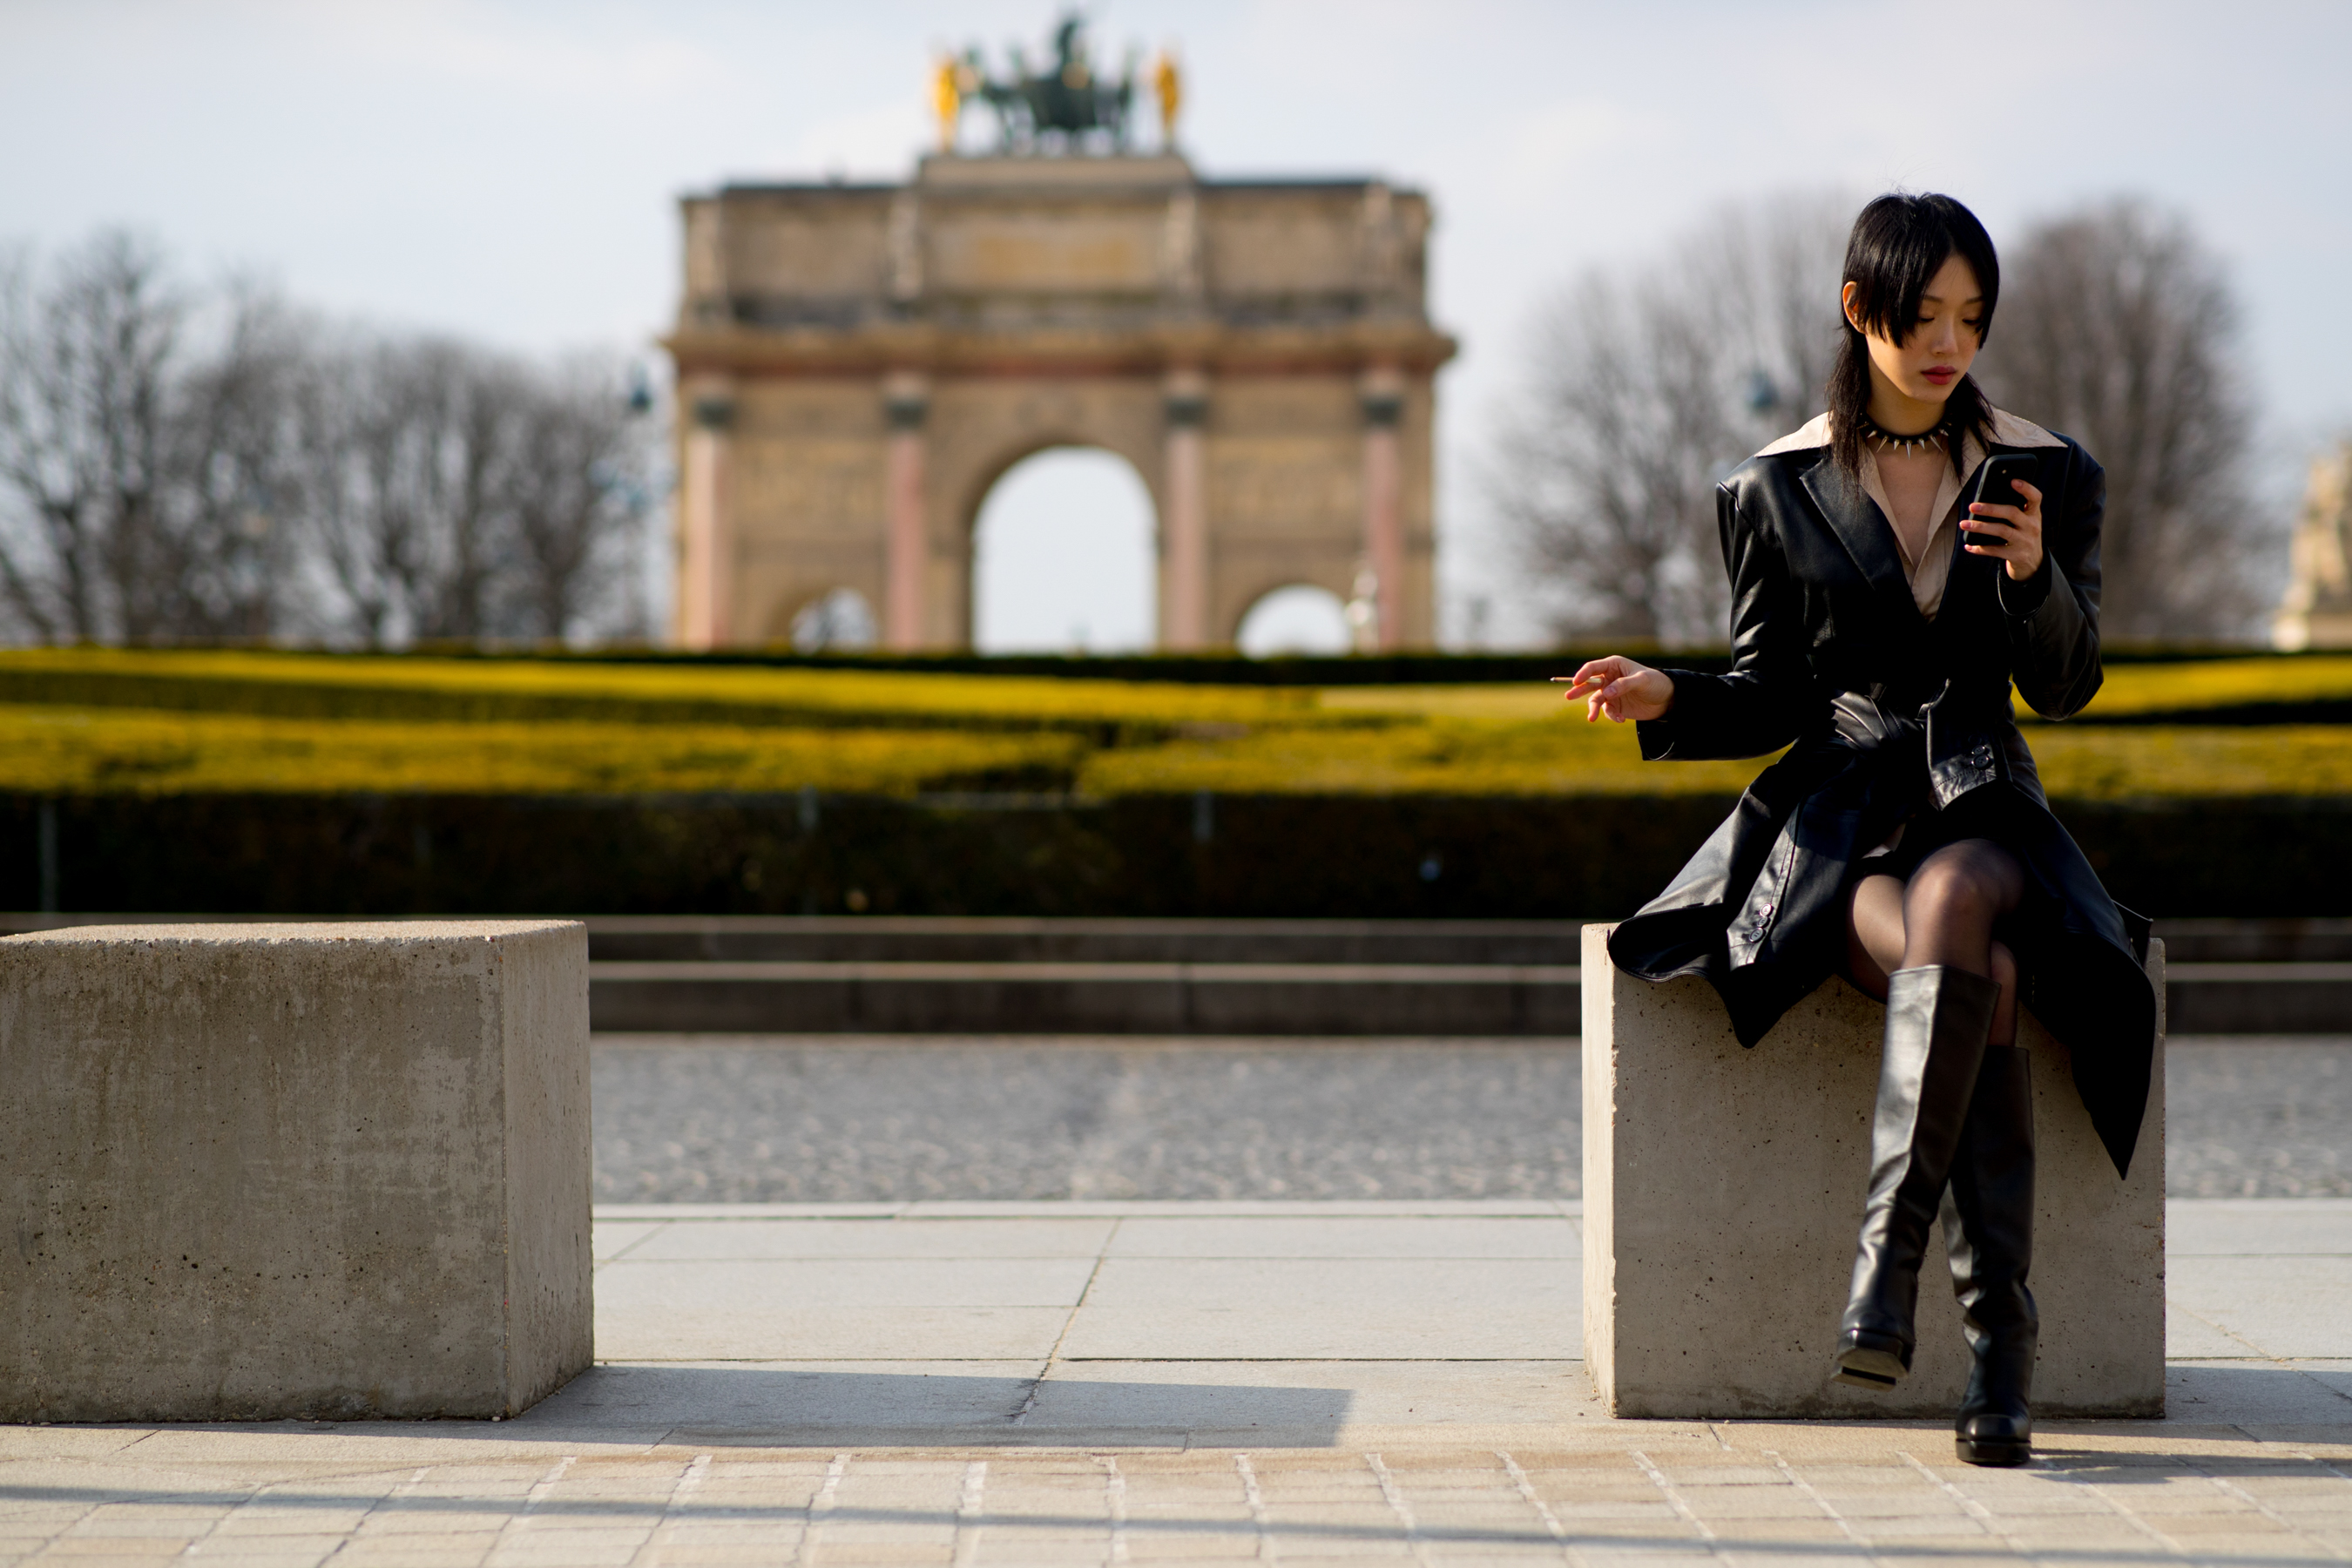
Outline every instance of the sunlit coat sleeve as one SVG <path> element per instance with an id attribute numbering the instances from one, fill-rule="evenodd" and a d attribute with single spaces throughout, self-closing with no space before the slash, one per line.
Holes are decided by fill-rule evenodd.
<path id="1" fill-rule="evenodd" d="M 2105 496 L 2104 470 L 2077 447 L 2067 453 L 2076 470 L 2065 490 L 2071 503 L 2065 516 L 2044 519 L 2044 561 L 2039 571 L 2021 583 L 2000 574 L 1997 589 L 2010 639 L 2012 679 L 2021 696 L 2038 712 L 2053 720 L 2071 717 L 2090 701 L 2104 681 L 2100 648 L 2101 541 Z"/>
<path id="2" fill-rule="evenodd" d="M 1678 669 L 1670 672 L 1675 685 L 1675 704 L 1665 718 L 1638 725 L 1642 752 L 1646 760 L 1698 760 L 1753 757 L 1777 751 L 1795 739 L 1808 714 L 1814 710 L 1810 669 L 1803 655 L 1803 625 L 1780 542 L 1769 525 L 1744 514 L 1733 488 L 1726 484 L 1716 490 L 1720 542 L 1733 592 L 1730 614 L 1732 669 L 1722 676 Z"/>

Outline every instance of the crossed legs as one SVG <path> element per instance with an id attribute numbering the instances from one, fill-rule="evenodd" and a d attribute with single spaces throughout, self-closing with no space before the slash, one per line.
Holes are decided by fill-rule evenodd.
<path id="1" fill-rule="evenodd" d="M 2025 1275 L 2030 1264 L 2033 1169 L 2032 1097 L 2025 1051 L 2017 1047 L 2017 967 L 2013 952 L 1992 936 L 1994 922 L 2021 902 L 2025 874 L 2015 858 L 1990 840 L 1968 838 L 1927 856 L 1907 882 L 1886 875 L 1862 878 L 1849 900 L 1849 972 L 1857 984 L 1887 1002 L 1886 1030 L 1873 1130 L 1873 1172 L 1834 1378 L 1857 1387 L 1891 1388 L 1911 1367 L 1917 1274 L 1939 1206 L 1975 1366 L 1957 1426 L 1959 1458 L 1976 1464 L 2017 1465 L 2030 1457 L 2029 1391 L 2038 1325 Z"/>
<path id="2" fill-rule="evenodd" d="M 1849 895 L 1847 931 L 1849 974 L 1858 987 L 1881 1001 L 1887 1000 L 1890 976 L 1895 970 L 1933 965 L 1950 966 L 1990 979 L 2002 988 L 1993 1016 L 1990 1044 L 2011 1046 L 2016 1038 L 2017 964 L 2012 952 L 1991 934 L 1997 919 L 2016 910 L 2024 894 L 2024 869 L 2010 852 L 1988 839 L 1965 839 L 1945 847 L 1925 858 L 1908 882 L 1888 875 L 1864 876 Z"/>

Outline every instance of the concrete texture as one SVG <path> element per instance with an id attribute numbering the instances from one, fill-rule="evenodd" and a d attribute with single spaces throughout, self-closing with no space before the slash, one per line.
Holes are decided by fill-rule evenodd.
<path id="1" fill-rule="evenodd" d="M 591 1360 L 590 1143 L 585 930 L 561 921 L 90 927 L 0 940 L 0 1194 L 17 1244 L 0 1255 L 0 1418 L 90 1421 L 513 1415 L 564 1384 Z"/>
<path id="2" fill-rule="evenodd" d="M 1612 1415 L 1664 1417 L 1834 1416 L 1862 1419 L 1950 1412 L 1957 1405 L 1969 1363 L 1938 1237 L 1922 1273 L 1914 1373 L 1895 1392 L 1879 1394 L 1827 1382 L 1866 1184 L 1884 1008 L 1835 979 L 1797 1005 L 1753 1051 L 1738 1047 L 1714 991 L 1695 978 L 1654 985 L 1616 972 L 1605 954 L 1607 926 L 1587 926 L 1584 1079 L 1585 1346 L 1596 1386 Z M 2034 1393 L 2037 1413 L 2146 1416 L 2162 1413 L 2164 1394 L 2164 1073 L 2158 1071 L 2129 1181 L 2118 1180 L 2074 1093 L 2067 1055 L 2028 1016 L 2020 1037 L 2033 1052 L 2038 1149 L 2035 1253 L 2032 1281 L 2043 1321 Z M 2163 946 L 2153 943 L 2148 968 L 2162 994 Z"/>

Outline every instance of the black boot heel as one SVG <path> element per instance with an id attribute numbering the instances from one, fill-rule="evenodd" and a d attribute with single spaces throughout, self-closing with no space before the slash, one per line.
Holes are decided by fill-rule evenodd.
<path id="1" fill-rule="evenodd" d="M 1835 1383 L 1881 1392 L 1894 1389 L 1909 1372 L 1909 1358 L 1901 1343 L 1893 1338 L 1857 1331 L 1846 1334 L 1831 1380 Z"/>
<path id="2" fill-rule="evenodd" d="M 2006 1468 L 2022 1466 L 2032 1462 L 2031 1430 L 2021 1433 L 2013 1429 L 2006 1418 L 1998 1416 L 1979 1416 L 1967 1419 L 1956 1438 L 1957 1457 L 1963 1462 L 1986 1468 Z"/>

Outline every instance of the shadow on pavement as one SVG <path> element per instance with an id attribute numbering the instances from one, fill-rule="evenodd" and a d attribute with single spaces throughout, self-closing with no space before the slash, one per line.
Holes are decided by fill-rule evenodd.
<path id="1" fill-rule="evenodd" d="M 1156 1447 L 1191 1439 L 1298 1447 L 1335 1447 L 1354 1396 L 1349 1388 L 1087 1381 L 1078 1368 L 1045 1382 L 1033 1375 L 971 1375 L 942 1372 L 809 1370 L 753 1365 L 623 1364 L 596 1365 L 522 1417 L 497 1429 L 501 1438 L 520 1439 L 593 1429 L 666 1430 L 673 1440 L 727 1446 L 951 1447 L 1076 1443 Z"/>

